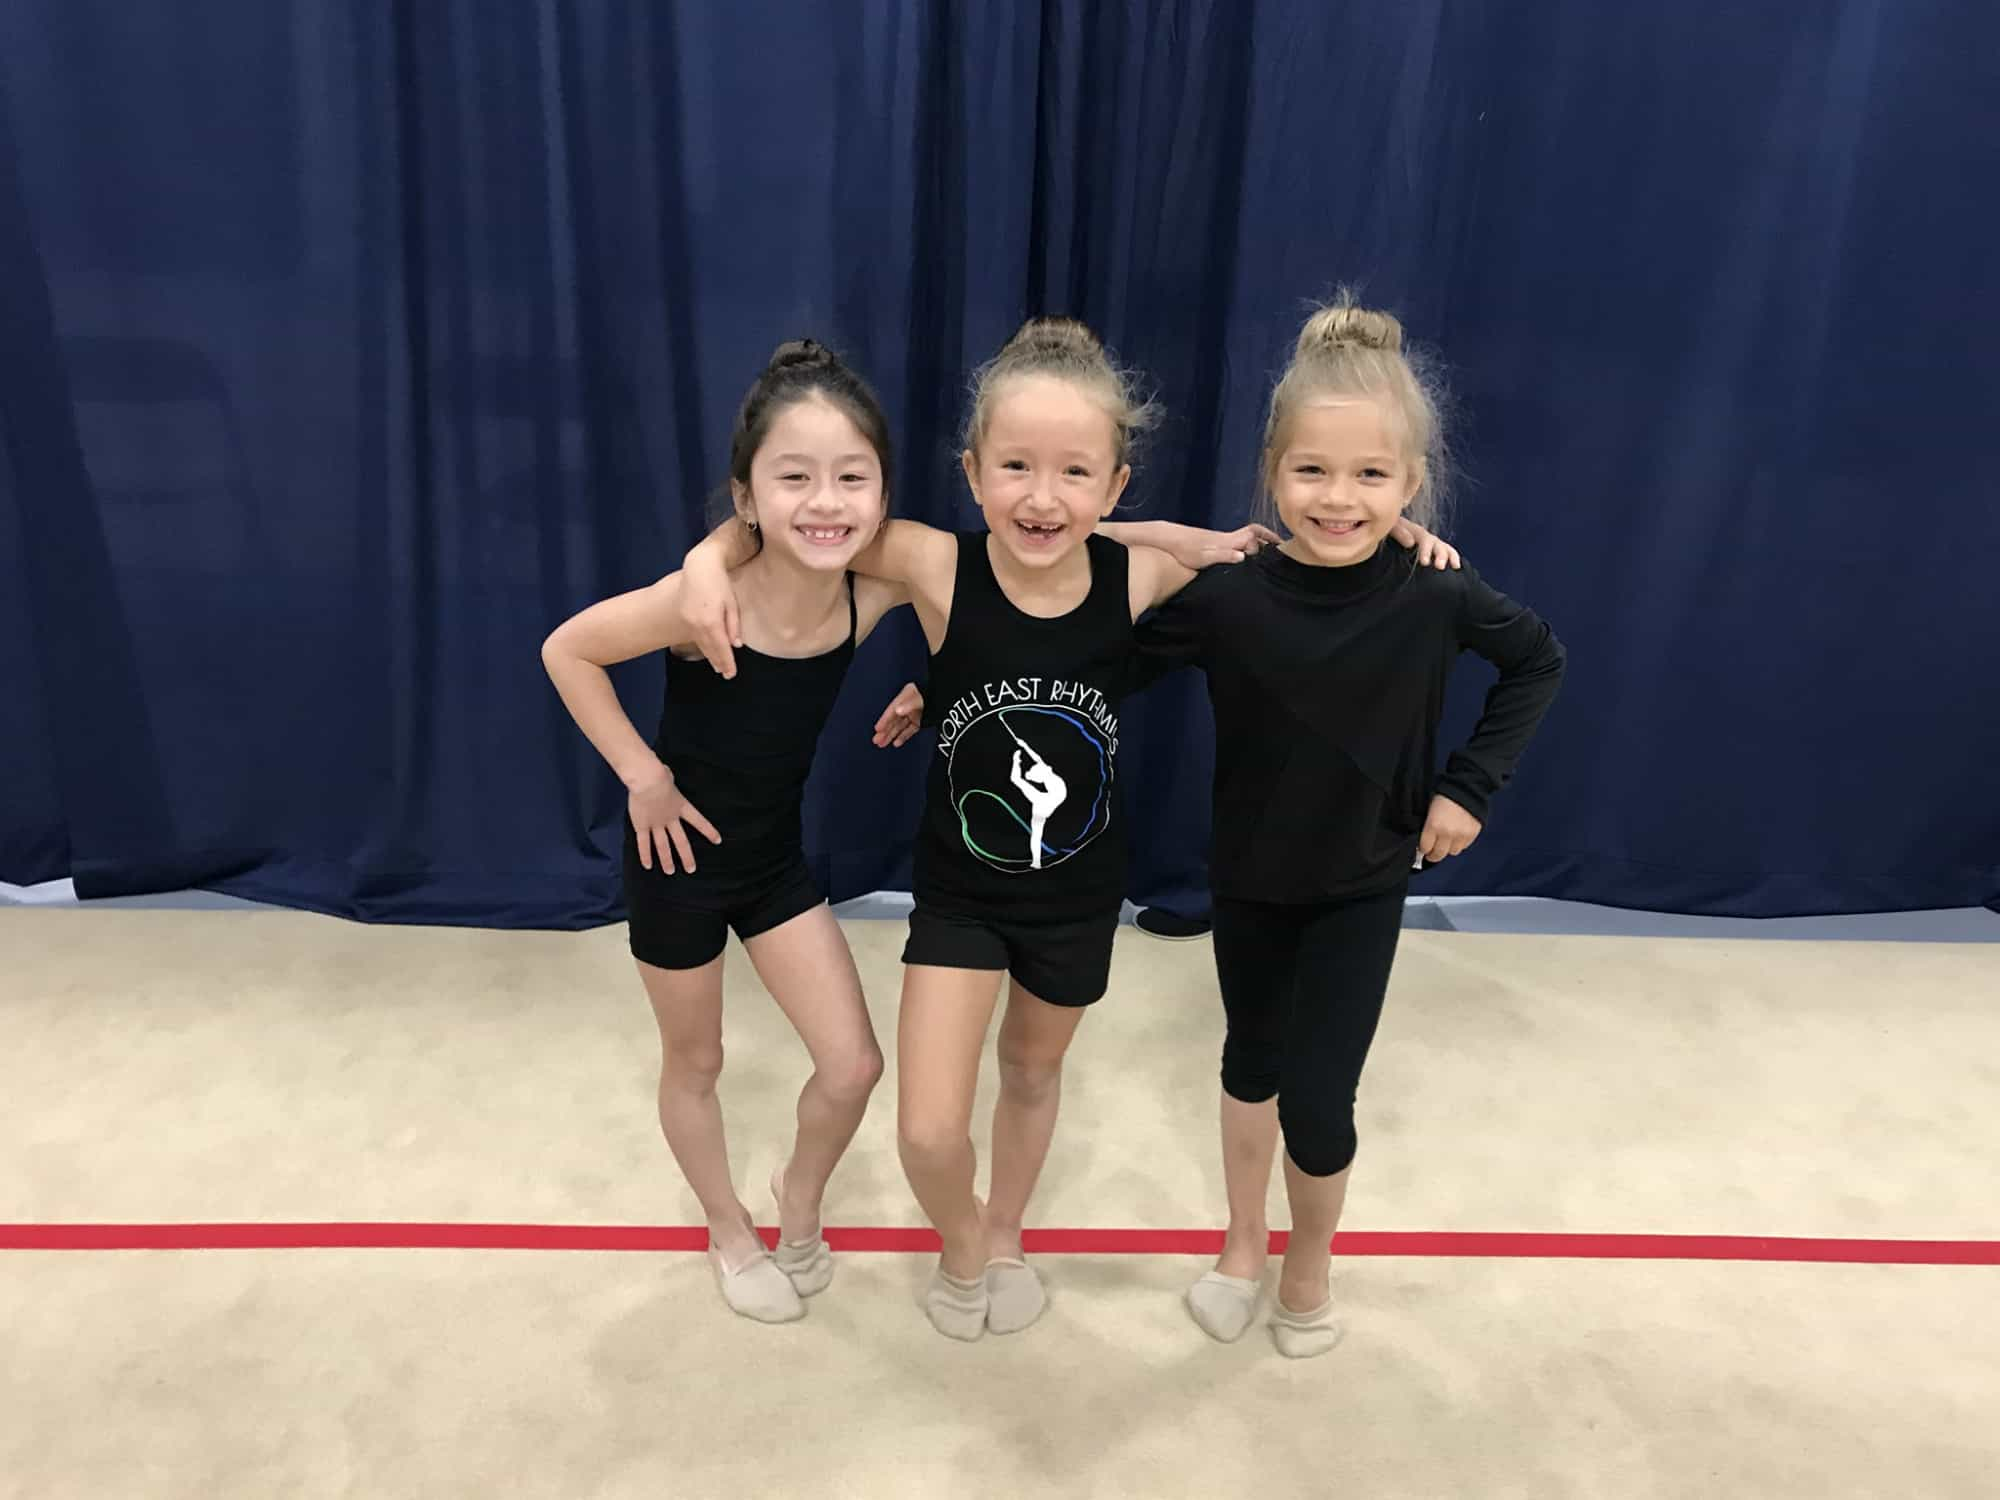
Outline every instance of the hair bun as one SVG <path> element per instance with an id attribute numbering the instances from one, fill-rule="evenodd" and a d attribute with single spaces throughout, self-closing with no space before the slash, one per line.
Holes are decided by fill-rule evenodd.
<path id="1" fill-rule="evenodd" d="M 1346 349 L 1357 349 L 1399 352 L 1403 347 L 1403 327 L 1392 314 L 1355 305 L 1350 296 L 1344 293 L 1334 303 L 1320 308 L 1307 320 L 1298 337 L 1295 353 L 1299 358 Z"/>
<path id="2" fill-rule="evenodd" d="M 795 368 L 833 368 L 839 364 L 837 357 L 825 346 L 810 338 L 783 342 L 771 355 L 766 368 L 767 374 Z"/>
<path id="3" fill-rule="evenodd" d="M 1103 355 L 1103 346 L 1096 333 L 1080 320 L 1061 316 L 1038 316 L 1025 321 L 1002 350 L 1026 354 L 1048 354 L 1088 359 Z"/>

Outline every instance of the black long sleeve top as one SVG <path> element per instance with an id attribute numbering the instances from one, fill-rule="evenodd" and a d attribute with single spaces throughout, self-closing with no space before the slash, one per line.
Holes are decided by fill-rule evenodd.
<path id="1" fill-rule="evenodd" d="M 1419 568 L 1408 551 L 1385 543 L 1368 561 L 1344 568 L 1311 567 L 1270 548 L 1240 565 L 1212 567 L 1138 625 L 1138 686 L 1178 665 L 1200 665 L 1207 677 L 1217 736 L 1211 883 L 1222 898 L 1291 903 L 1345 899 L 1390 888 L 1410 871 L 1433 792 L 1449 798 L 1483 821 L 1557 692 L 1566 655 L 1552 632 L 1532 611 L 1488 586 L 1473 572 Z M 1472 735 L 1436 773 L 1437 734 L 1449 672 L 1462 650 L 1472 650 L 1500 669 Z"/>

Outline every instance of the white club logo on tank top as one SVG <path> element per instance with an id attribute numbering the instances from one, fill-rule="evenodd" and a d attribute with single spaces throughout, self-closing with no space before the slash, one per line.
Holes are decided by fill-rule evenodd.
<path id="1" fill-rule="evenodd" d="M 951 803 L 966 850 L 987 865 L 1011 874 L 1047 869 L 1074 856 L 1103 832 L 1110 822 L 1118 727 L 1114 706 L 1099 689 L 1059 679 L 1025 676 L 987 682 L 953 702 L 940 725 L 937 746 L 949 770 Z"/>

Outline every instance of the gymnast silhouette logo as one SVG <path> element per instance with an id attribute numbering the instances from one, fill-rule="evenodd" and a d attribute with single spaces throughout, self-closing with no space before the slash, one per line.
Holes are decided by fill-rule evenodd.
<path id="1" fill-rule="evenodd" d="M 1113 758 L 1104 730 L 1091 717 L 1068 708 L 1035 704 L 998 707 L 970 721 L 958 734 L 950 758 L 952 800 L 967 850 L 989 866 L 1012 873 L 1041 871 L 1072 857 L 1105 830 L 1109 820 Z"/>
<path id="2" fill-rule="evenodd" d="M 1027 798 L 1032 812 L 1028 844 L 1031 869 L 1042 869 L 1043 840 L 1049 816 L 1059 808 L 1067 797 L 1067 784 L 1037 753 L 1009 729 L 1017 746 L 1012 759 L 1011 779 L 1016 788 Z M 1023 754 L 1032 758 L 1033 764 L 1023 771 Z"/>

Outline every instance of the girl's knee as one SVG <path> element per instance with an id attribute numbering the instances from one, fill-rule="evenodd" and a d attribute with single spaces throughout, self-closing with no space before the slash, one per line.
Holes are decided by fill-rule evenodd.
<path id="1" fill-rule="evenodd" d="M 1350 1134 L 1344 1143 L 1338 1140 L 1318 1142 L 1308 1146 L 1303 1157 L 1288 1139 L 1286 1149 L 1293 1162 L 1305 1176 L 1317 1178 L 1331 1177 L 1347 1170 L 1352 1164 L 1357 1154 L 1355 1138 Z"/>
<path id="2" fill-rule="evenodd" d="M 997 1050 L 997 1058 L 1002 1087 L 1011 1093 L 1033 1097 L 1044 1096 L 1059 1087 L 1062 1074 L 1064 1049 L 1039 1048 L 1018 1044 L 1012 1045 L 1003 1037 Z"/>
<path id="3" fill-rule="evenodd" d="M 906 1167 L 922 1170 L 950 1165 L 969 1147 L 969 1135 L 958 1121 L 932 1117 L 905 1117 L 898 1122 L 898 1152 Z"/>
<path id="4" fill-rule="evenodd" d="M 959 1101 L 946 1097 L 928 1098 L 920 1094 L 914 1097 L 906 1096 L 899 1103 L 897 1122 L 898 1151 L 906 1166 L 925 1167 L 948 1163 L 970 1149 L 968 1110 Z"/>
<path id="5" fill-rule="evenodd" d="M 1282 1095 L 1279 1102 L 1279 1116 L 1286 1152 L 1297 1169 L 1309 1177 L 1329 1177 L 1346 1170 L 1357 1155 L 1358 1142 L 1351 1105 L 1345 1112 L 1294 1105 Z"/>
<path id="6" fill-rule="evenodd" d="M 674 1045 L 666 1048 L 663 1059 L 662 1080 L 664 1086 L 687 1092 L 708 1092 L 714 1089 L 723 1068 L 724 1054 L 721 1040 Z"/>
<path id="7" fill-rule="evenodd" d="M 844 1055 L 816 1070 L 828 1092 L 840 1099 L 864 1099 L 869 1096 L 883 1075 L 885 1064 L 880 1048 L 871 1046 Z"/>
<path id="8" fill-rule="evenodd" d="M 1253 1104 L 1268 1101 L 1279 1093 L 1282 1068 L 1281 1059 L 1275 1051 L 1246 1044 L 1233 1037 L 1225 1040 L 1221 1065 L 1221 1081 L 1224 1092 L 1239 1102 Z"/>

